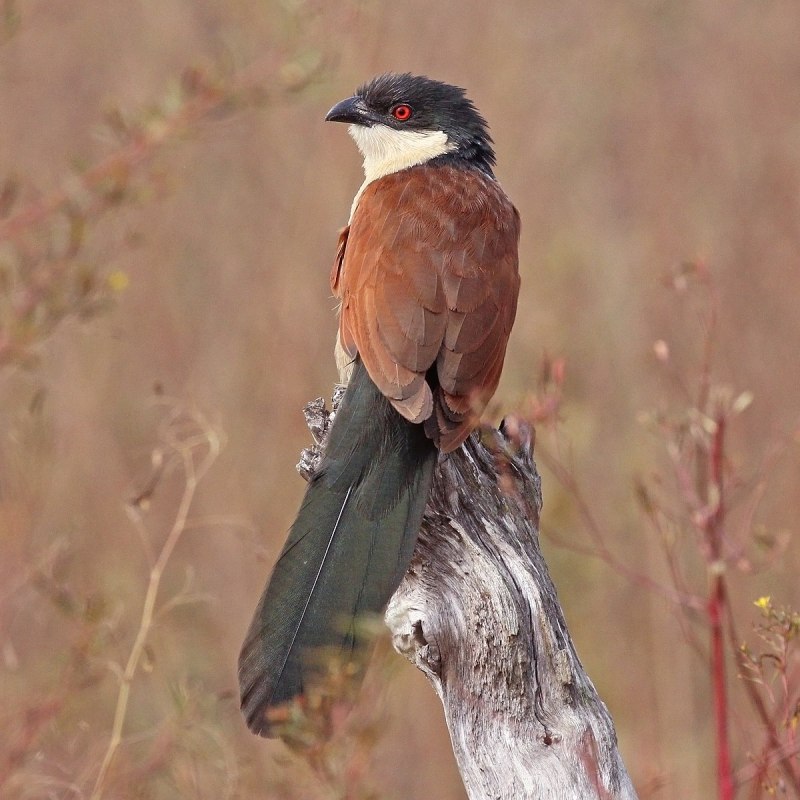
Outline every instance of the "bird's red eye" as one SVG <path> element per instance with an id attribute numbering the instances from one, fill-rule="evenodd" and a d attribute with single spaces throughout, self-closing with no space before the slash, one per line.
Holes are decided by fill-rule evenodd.
<path id="1" fill-rule="evenodd" d="M 411 107 L 406 104 L 399 104 L 392 109 L 391 112 L 392 116 L 397 120 L 403 122 L 411 118 L 413 112 Z"/>

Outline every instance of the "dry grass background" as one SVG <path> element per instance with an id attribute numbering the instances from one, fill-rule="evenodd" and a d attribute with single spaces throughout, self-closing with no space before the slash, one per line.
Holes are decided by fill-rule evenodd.
<path id="1" fill-rule="evenodd" d="M 0 49 L 0 177 L 17 176 L 20 209 L 64 185 L 75 169 L 94 164 L 119 147 L 103 121 L 111 108 L 141 124 L 163 118 L 187 66 L 223 77 L 265 62 L 264 81 L 279 90 L 256 104 L 244 98 L 188 127 L 157 153 L 128 197 L 87 223 L 79 253 L 50 282 L 111 279 L 116 299 L 86 321 L 68 315 L 40 345 L 0 368 L 0 769 L 6 798 L 89 797 L 108 744 L 119 686 L 112 664 L 125 665 L 137 630 L 149 575 L 144 536 L 156 554 L 165 541 L 186 486 L 180 460 L 169 458 L 137 525 L 125 503 L 148 484 L 154 448 L 166 446 L 159 428 L 171 408 L 200 409 L 226 445 L 201 484 L 160 586 L 159 607 L 173 596 L 187 601 L 157 619 L 137 667 L 121 745 L 103 786 L 107 798 L 330 797 L 281 745 L 251 738 L 237 716 L 234 659 L 264 578 L 283 541 L 304 487 L 293 466 L 308 437 L 299 409 L 332 385 L 334 320 L 327 280 L 336 237 L 360 180 L 359 157 L 342 127 L 322 124 L 325 111 L 369 75 L 390 70 L 420 72 L 465 86 L 492 124 L 499 158 L 498 176 L 522 213 L 522 296 L 498 404 L 512 409 L 535 387 L 542 353 L 563 354 L 567 364 L 564 416 L 574 470 L 619 555 L 640 570 L 663 578 L 658 549 L 635 502 L 633 482 L 663 464 L 662 446 L 639 423 L 640 413 L 682 401 L 679 383 L 694 380 L 701 329 L 697 296 L 667 289 L 664 279 L 681 261 L 702 259 L 714 275 L 721 305 L 714 378 L 755 395 L 732 435 L 730 457 L 756 481 L 769 480 L 754 519 L 763 531 L 795 533 L 800 482 L 795 444 L 765 473 L 758 464 L 769 445 L 798 433 L 800 386 L 800 11 L 791 0 L 659 2 L 426 2 L 346 4 L 267 0 L 5 1 L 6 35 Z M 686 644 L 673 609 L 590 558 L 549 546 L 550 563 L 580 655 L 615 719 L 624 756 L 643 797 L 706 798 L 713 794 L 713 745 L 706 664 Z M 380 736 L 364 751 L 379 798 L 464 798 L 437 700 L 420 676 L 394 658 L 391 683 L 380 696 Z M 749 631 L 760 594 L 797 606 L 800 550 L 795 539 L 769 572 L 732 576 L 741 630 Z M 545 473 L 545 524 L 563 538 L 584 536 L 570 497 Z M 747 705 L 735 705 L 733 722 L 736 763 L 745 764 L 759 732 Z M 12 294 L 21 271 L 18 251 L 2 245 L 3 292 Z M 23 237 L 23 248 L 53 249 L 50 227 Z M 314 78 L 301 91 L 284 91 L 316 63 Z M 652 353 L 656 339 L 669 344 L 666 366 Z"/>

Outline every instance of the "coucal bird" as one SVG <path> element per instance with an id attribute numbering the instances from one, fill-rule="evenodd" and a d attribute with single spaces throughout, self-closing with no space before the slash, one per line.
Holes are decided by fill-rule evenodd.
<path id="1" fill-rule="evenodd" d="M 486 122 L 461 88 L 411 74 L 386 74 L 373 79 L 330 110 L 325 120 L 346 123 L 364 159 L 365 180 L 353 202 L 348 226 L 341 232 L 331 278 L 332 291 L 341 304 L 335 357 L 347 389 L 329 432 L 320 466 L 309 483 L 299 513 L 258 606 L 241 651 L 239 669 L 242 709 L 252 732 L 271 736 L 271 710 L 304 693 L 325 673 L 324 653 L 347 658 L 361 646 L 359 617 L 382 611 L 408 568 L 429 493 L 438 452 L 445 454 L 457 449 L 470 434 L 498 384 L 517 304 L 519 215 L 493 175 L 495 156 Z"/>

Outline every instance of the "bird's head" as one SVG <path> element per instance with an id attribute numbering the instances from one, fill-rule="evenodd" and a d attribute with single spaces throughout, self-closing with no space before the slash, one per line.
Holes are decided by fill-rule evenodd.
<path id="1" fill-rule="evenodd" d="M 383 74 L 360 86 L 355 95 L 340 102 L 329 111 L 325 120 L 350 123 L 349 130 L 364 158 L 364 169 L 368 181 L 405 168 L 443 157 L 456 163 L 478 168 L 491 175 L 495 158 L 486 121 L 467 97 L 463 89 L 422 76 L 407 74 Z"/>

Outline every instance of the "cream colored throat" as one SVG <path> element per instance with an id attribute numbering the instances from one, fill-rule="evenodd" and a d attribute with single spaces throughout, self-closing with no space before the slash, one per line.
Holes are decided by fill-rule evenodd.
<path id="1" fill-rule="evenodd" d="M 443 131 L 428 131 L 396 130 L 385 125 L 376 124 L 370 127 L 359 125 L 350 125 L 349 131 L 363 157 L 363 165 L 365 180 L 354 199 L 351 210 L 350 221 L 363 191 L 368 184 L 382 177 L 425 162 L 454 150 L 455 146 Z"/>
<path id="2" fill-rule="evenodd" d="M 349 131 L 363 156 L 365 177 L 368 182 L 409 167 L 420 164 L 451 151 L 453 147 L 444 131 L 428 131 L 396 130 L 384 125 L 377 124 L 370 127 L 355 125 L 350 126 Z"/>

